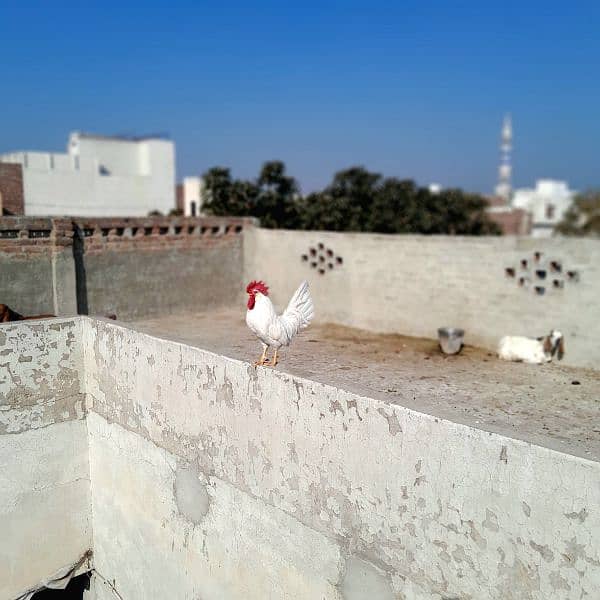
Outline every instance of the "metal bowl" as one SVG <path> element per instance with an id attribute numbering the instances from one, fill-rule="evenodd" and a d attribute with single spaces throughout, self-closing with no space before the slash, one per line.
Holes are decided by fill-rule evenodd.
<path id="1" fill-rule="evenodd" d="M 463 329 L 450 327 L 443 327 L 438 329 L 438 338 L 441 349 L 443 353 L 451 355 L 460 352 L 463 345 L 464 335 L 465 333 Z"/>

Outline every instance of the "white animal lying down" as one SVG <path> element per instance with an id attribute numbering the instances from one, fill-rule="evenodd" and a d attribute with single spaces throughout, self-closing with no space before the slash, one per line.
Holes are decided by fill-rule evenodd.
<path id="1" fill-rule="evenodd" d="M 563 334 L 560 331 L 552 330 L 549 335 L 535 339 L 521 336 L 505 336 L 500 340 L 498 348 L 498 354 L 501 359 L 512 361 L 520 361 L 529 363 L 538 364 L 551 361 L 556 353 L 558 360 L 561 360 L 565 351 Z"/>

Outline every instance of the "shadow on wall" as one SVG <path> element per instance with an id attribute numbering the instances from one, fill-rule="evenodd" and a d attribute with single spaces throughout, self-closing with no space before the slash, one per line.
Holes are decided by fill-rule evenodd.
<path id="1" fill-rule="evenodd" d="M 72 248 L 75 268 L 76 288 L 77 313 L 81 315 L 88 315 L 87 281 L 84 258 L 85 249 L 84 242 L 84 233 L 80 227 L 75 225 L 74 228 L 73 243 Z"/>
<path id="2" fill-rule="evenodd" d="M 45 589 L 38 592 L 32 596 L 31 600 L 83 600 L 84 596 L 84 592 L 90 588 L 90 573 L 85 573 L 71 579 L 65 589 Z"/>

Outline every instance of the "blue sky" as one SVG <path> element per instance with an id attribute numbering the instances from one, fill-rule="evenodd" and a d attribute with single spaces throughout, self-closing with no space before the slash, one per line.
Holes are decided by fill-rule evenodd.
<path id="1" fill-rule="evenodd" d="M 0 150 L 62 150 L 72 129 L 106 134 L 167 132 L 177 144 L 178 177 L 200 173 L 215 165 L 230 166 L 237 177 L 253 177 L 264 160 L 281 158 L 306 192 L 327 184 L 335 170 L 357 164 L 391 175 L 489 193 L 495 184 L 500 124 L 505 111 L 512 112 L 515 132 L 514 175 L 517 186 L 530 185 L 539 177 L 565 178 L 577 189 L 600 185 L 600 4 L 592 2 L 281 2 L 62 2 L 3 3 L 0 19 Z"/>

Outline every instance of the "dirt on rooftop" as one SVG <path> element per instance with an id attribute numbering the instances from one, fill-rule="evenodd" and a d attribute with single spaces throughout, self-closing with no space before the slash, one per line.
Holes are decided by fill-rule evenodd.
<path id="1" fill-rule="evenodd" d="M 493 352 L 466 345 L 458 355 L 449 356 L 442 354 L 436 341 L 399 335 L 377 334 L 339 325 L 314 324 L 296 338 L 290 347 L 281 352 L 277 370 L 317 381 L 436 416 L 594 460 L 600 460 L 600 371 L 562 366 L 557 360 L 543 366 L 500 361 Z M 211 312 L 142 320 L 131 323 L 135 328 L 159 337 L 179 341 L 233 358 L 253 362 L 258 358 L 262 350 L 259 342 L 244 324 L 245 310 L 221 310 Z"/>

